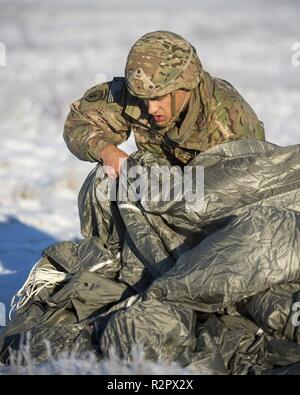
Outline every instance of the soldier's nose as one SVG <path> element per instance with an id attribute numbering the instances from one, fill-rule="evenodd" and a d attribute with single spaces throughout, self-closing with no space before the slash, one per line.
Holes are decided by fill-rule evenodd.
<path id="1" fill-rule="evenodd" d="M 158 105 L 157 101 L 153 100 L 148 100 L 148 113 L 151 115 L 155 115 L 157 111 L 158 107 Z"/>

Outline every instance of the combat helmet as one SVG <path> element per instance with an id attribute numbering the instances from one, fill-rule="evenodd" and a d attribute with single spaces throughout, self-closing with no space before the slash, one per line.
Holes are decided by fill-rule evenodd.
<path id="1" fill-rule="evenodd" d="M 125 71 L 126 82 L 129 93 L 142 99 L 151 99 L 165 95 L 179 89 L 193 90 L 201 80 L 202 66 L 195 49 L 188 41 L 174 33 L 166 31 L 156 31 L 142 36 L 132 47 L 128 55 Z"/>

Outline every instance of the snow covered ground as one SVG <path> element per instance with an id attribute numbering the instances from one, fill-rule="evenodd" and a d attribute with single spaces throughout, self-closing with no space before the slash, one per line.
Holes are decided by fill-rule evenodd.
<path id="1" fill-rule="evenodd" d="M 300 61 L 300 55 L 296 51 L 300 38 L 300 2 L 296 0 L 255 0 L 250 2 L 243 0 L 151 0 L 0 0 L 0 184 L 0 301 L 7 305 L 12 296 L 21 285 L 44 247 L 58 240 L 68 240 L 80 237 L 79 223 L 77 209 L 77 194 L 83 180 L 93 166 L 78 160 L 69 153 L 62 138 L 63 125 L 70 103 L 81 96 L 84 91 L 105 75 L 109 79 L 115 75 L 123 75 L 126 56 L 131 45 L 145 32 L 157 30 L 172 30 L 189 39 L 196 48 L 205 68 L 212 74 L 228 80 L 238 89 L 251 104 L 265 124 L 268 140 L 281 145 L 299 143 L 300 105 L 300 67 L 295 67 Z M 4 58 L 4 45 L 6 49 L 6 66 L 2 66 Z M 127 149 L 132 150 L 134 144 L 128 144 Z"/>

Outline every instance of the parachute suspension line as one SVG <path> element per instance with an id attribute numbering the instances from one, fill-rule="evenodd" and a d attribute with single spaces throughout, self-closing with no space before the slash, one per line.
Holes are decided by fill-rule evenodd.
<path id="1" fill-rule="evenodd" d="M 9 314 L 9 318 L 11 321 L 12 314 L 15 310 L 16 312 L 27 304 L 30 299 L 34 296 L 39 294 L 44 288 L 54 288 L 55 286 L 68 281 L 73 277 L 74 273 L 68 273 L 59 271 L 51 264 L 47 260 L 45 264 L 42 258 L 34 265 L 29 274 L 27 279 L 24 284 L 21 288 L 12 299 L 11 304 L 11 308 Z M 94 272 L 107 265 L 113 262 L 113 259 L 112 259 L 101 262 L 89 269 L 90 272 Z M 115 258 L 118 259 L 120 258 L 120 254 L 117 254 Z M 41 265 L 42 261 L 44 263 Z"/>
<path id="2" fill-rule="evenodd" d="M 19 310 L 21 308 L 34 296 L 38 294 L 45 288 L 52 288 L 57 285 L 70 279 L 72 275 L 71 273 L 67 273 L 61 272 L 56 270 L 54 266 L 49 263 L 45 264 L 41 267 L 38 267 L 41 261 L 40 259 L 34 266 L 31 271 L 26 281 L 22 287 L 12 299 L 11 304 L 11 308 L 9 314 L 9 319 L 11 320 L 12 313 Z M 16 301 L 17 297 L 19 299 Z"/>

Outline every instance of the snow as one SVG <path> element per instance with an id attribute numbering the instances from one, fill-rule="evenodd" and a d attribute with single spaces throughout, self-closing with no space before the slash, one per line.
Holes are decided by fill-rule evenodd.
<path id="1" fill-rule="evenodd" d="M 300 58 L 293 48 L 297 50 L 300 39 L 300 3 L 296 0 L 255 0 L 250 2 L 242 0 L 154 0 L 150 1 L 130 0 L 47 0 L 0 0 L 0 47 L 6 50 L 6 66 L 2 66 L 3 56 L 0 60 L 0 133 L 1 141 L 0 164 L 0 299 L 7 307 L 13 294 L 19 289 L 33 265 L 39 257 L 43 248 L 59 240 L 72 240 L 80 237 L 77 197 L 80 186 L 93 165 L 78 160 L 69 153 L 62 138 L 63 125 L 71 102 L 81 97 L 84 91 L 99 81 L 122 75 L 129 47 L 144 33 L 156 30 L 172 30 L 187 38 L 196 48 L 206 70 L 211 74 L 229 80 L 250 103 L 264 122 L 268 141 L 281 145 L 297 144 L 299 140 L 300 104 L 300 67 L 293 66 L 292 59 Z M 132 141 L 124 147 L 130 152 L 135 148 Z"/>
<path id="2" fill-rule="evenodd" d="M 11 354 L 11 362 L 9 366 L 4 366 L 0 364 L 0 375 L 83 375 L 153 375 L 189 375 L 199 373 L 194 367 L 181 368 L 175 361 L 170 363 L 163 361 L 153 362 L 145 359 L 143 350 L 141 346 L 132 348 L 132 357 L 130 361 L 120 359 L 113 350 L 110 353 L 110 358 L 98 361 L 93 353 L 87 353 L 78 357 L 77 353 L 61 353 L 54 358 L 52 357 L 50 344 L 46 342 L 49 358 L 46 363 L 38 363 L 32 358 L 28 345 L 22 345 L 19 352 Z M 203 366 L 201 370 L 201 375 L 212 375 L 211 371 Z"/>

